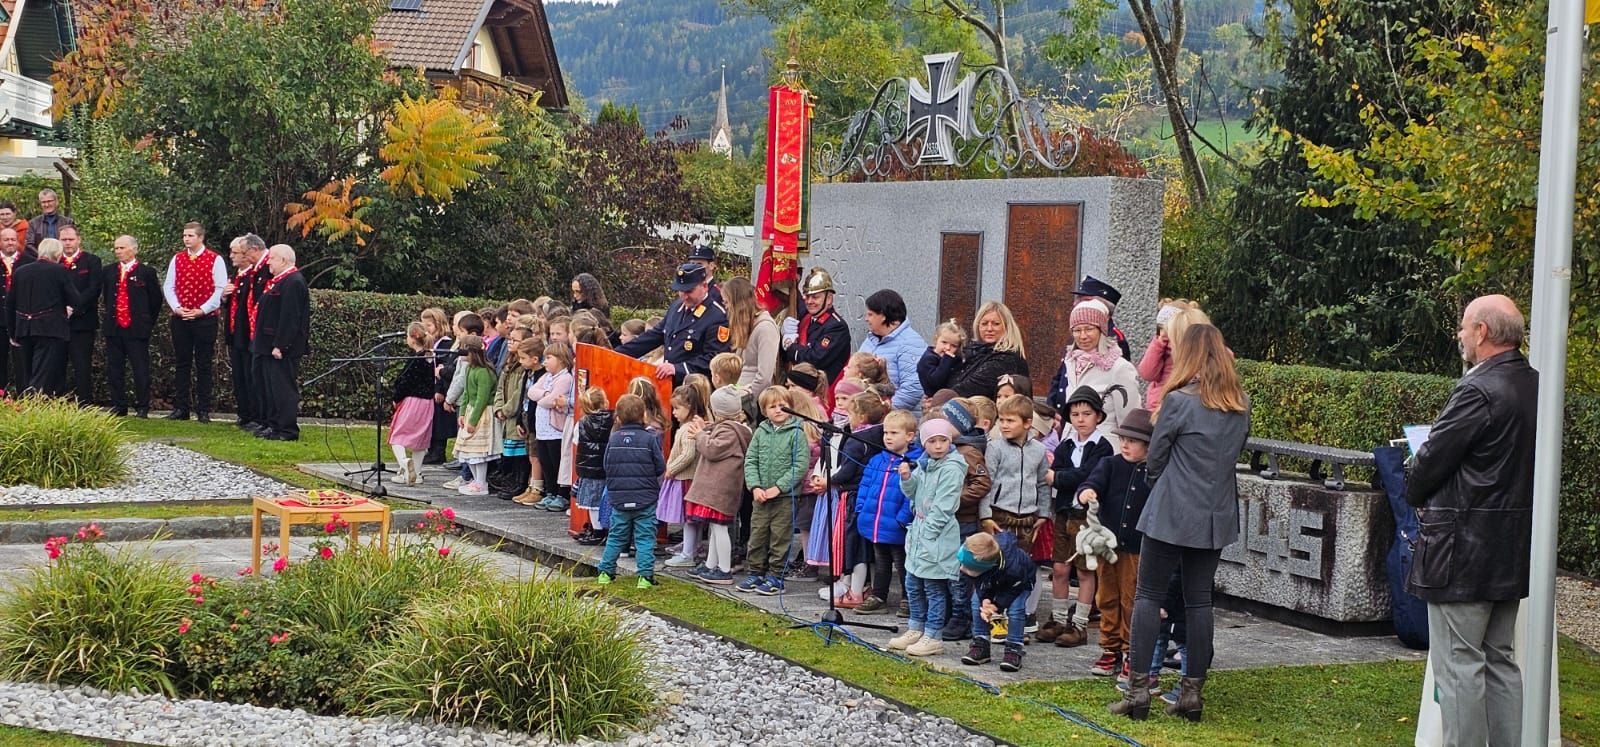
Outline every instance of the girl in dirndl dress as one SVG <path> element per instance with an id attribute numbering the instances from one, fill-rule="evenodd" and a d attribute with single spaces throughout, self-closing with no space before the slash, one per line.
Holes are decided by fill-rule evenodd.
<path id="1" fill-rule="evenodd" d="M 686 382 L 675 389 L 671 397 L 673 416 L 679 425 L 675 434 L 656 508 L 657 520 L 663 523 L 683 523 L 682 550 L 666 561 L 665 566 L 673 568 L 692 568 L 697 557 L 701 523 L 686 521 L 684 497 L 692 482 L 699 461 L 693 436 L 687 425 L 695 421 L 705 422 L 709 420 L 708 395 L 704 390 L 709 388 L 702 376 L 700 382 Z"/>

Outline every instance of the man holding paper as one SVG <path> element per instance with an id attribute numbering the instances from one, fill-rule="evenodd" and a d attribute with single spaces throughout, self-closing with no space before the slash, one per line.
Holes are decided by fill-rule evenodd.
<path id="1" fill-rule="evenodd" d="M 1464 312 L 1457 336 L 1464 361 L 1471 367 L 1458 383 L 1416 455 L 1408 475 L 1406 500 L 1420 512 L 1420 535 L 1407 588 L 1428 603 L 1430 659 L 1436 677 L 1445 745 L 1515 745 L 1519 741 L 1522 700 L 1522 675 L 1513 657 L 1515 623 L 1521 599 L 1528 595 L 1537 374 L 1520 351 L 1525 329 L 1523 316 L 1510 298 L 1496 294 L 1472 300 Z"/>

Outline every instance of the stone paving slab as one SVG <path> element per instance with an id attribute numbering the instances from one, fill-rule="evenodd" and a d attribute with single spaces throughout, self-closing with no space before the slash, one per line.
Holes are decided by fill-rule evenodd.
<path id="1" fill-rule="evenodd" d="M 1312 632 L 1246 614 L 1220 609 L 1216 610 L 1215 669 L 1240 669 L 1279 666 L 1423 659 L 1426 653 L 1407 649 L 1393 637 L 1335 637 Z M 455 510 L 460 524 L 489 536 L 502 538 L 549 562 L 574 565 L 574 575 L 593 575 L 602 548 L 581 546 L 567 536 L 567 517 L 484 496 L 464 496 L 438 487 L 453 475 L 437 467 L 425 467 L 422 486 L 398 486 L 390 494 Z M 1088 678 L 1090 666 L 1099 654 L 1096 631 L 1088 645 L 1068 650 L 1045 644 L 1030 644 L 1022 672 L 1000 673 L 996 665 L 967 668 L 958 662 L 967 644 L 946 644 L 946 654 L 926 659 L 929 664 L 996 684 L 1020 681 Z M 810 623 L 818 621 L 827 606 L 818 593 L 818 582 L 790 581 L 786 593 L 773 597 L 732 592 L 731 587 L 702 587 L 754 607 Z M 321 478 L 351 484 L 341 476 L 348 467 L 333 464 L 300 465 L 300 469 Z M 902 627 L 904 621 L 892 615 L 860 615 L 845 610 L 844 619 Z M 849 631 L 882 648 L 895 633 L 849 627 Z M 1040 620 L 1047 620 L 1051 601 L 1047 590 L 1039 609 Z M 683 571 L 659 569 L 672 577 L 693 582 Z M 619 565 L 628 573 L 635 571 L 631 560 L 624 558 Z M 1047 575 L 1042 571 L 1038 583 L 1048 585 Z"/>

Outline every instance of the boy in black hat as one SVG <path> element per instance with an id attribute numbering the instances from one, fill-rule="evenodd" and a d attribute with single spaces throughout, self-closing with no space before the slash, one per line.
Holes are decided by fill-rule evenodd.
<path id="1" fill-rule="evenodd" d="M 1098 563 L 1098 590 L 1095 601 L 1101 611 L 1100 642 L 1103 652 L 1092 668 L 1092 673 L 1101 676 L 1117 675 L 1125 680 L 1129 672 L 1128 653 L 1140 547 L 1143 535 L 1136 527 L 1150 493 L 1146 477 L 1146 457 L 1153 430 L 1150 411 L 1136 408 L 1128 412 L 1113 433 L 1120 437 L 1120 454 L 1102 460 L 1078 489 L 1077 502 L 1098 512 L 1099 524 L 1115 533 L 1117 540 L 1115 561 Z"/>
<path id="2" fill-rule="evenodd" d="M 1054 530 L 1052 586 L 1052 619 L 1042 626 L 1036 636 L 1037 640 L 1068 648 L 1083 645 L 1087 640 L 1087 628 L 1096 593 L 1096 577 L 1089 571 L 1084 557 L 1074 558 L 1077 534 L 1083 525 L 1086 513 L 1084 507 L 1074 500 L 1079 488 L 1101 461 L 1113 454 L 1113 448 L 1099 430 L 1106 418 L 1102 398 L 1092 387 L 1082 386 L 1073 392 L 1062 409 L 1063 420 L 1067 423 L 1051 462 L 1053 469 L 1046 475 L 1054 489 Z M 1070 602 L 1069 561 L 1077 570 L 1079 585 L 1077 603 Z"/>

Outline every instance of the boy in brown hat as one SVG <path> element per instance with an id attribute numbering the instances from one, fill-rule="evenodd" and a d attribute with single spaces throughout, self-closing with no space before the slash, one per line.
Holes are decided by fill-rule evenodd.
<path id="1" fill-rule="evenodd" d="M 1100 612 L 1100 642 L 1103 652 L 1090 671 L 1097 676 L 1117 675 L 1125 681 L 1129 672 L 1127 657 L 1142 533 L 1136 528 L 1150 492 L 1146 477 L 1147 450 L 1153 431 L 1150 411 L 1135 408 L 1126 414 L 1122 424 L 1112 432 L 1121 438 L 1120 453 L 1099 462 L 1077 491 L 1077 502 L 1087 507 L 1090 514 L 1098 513 L 1099 522 L 1117 536 L 1116 561 L 1100 563 L 1096 571 L 1098 583 L 1095 602 Z"/>

